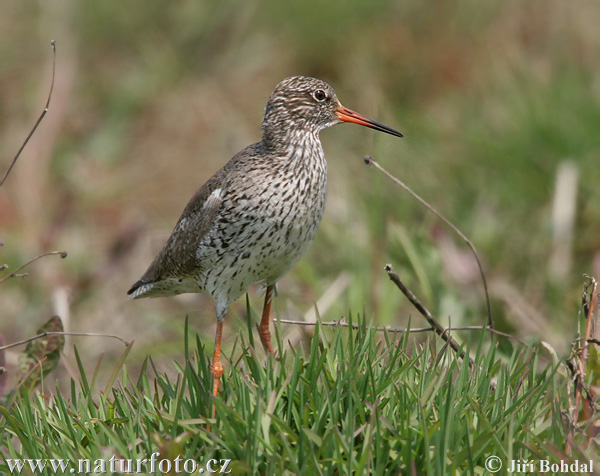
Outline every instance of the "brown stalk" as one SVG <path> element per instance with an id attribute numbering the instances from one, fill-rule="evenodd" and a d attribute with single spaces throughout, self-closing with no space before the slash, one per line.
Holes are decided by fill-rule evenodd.
<path id="1" fill-rule="evenodd" d="M 364 160 L 367 165 L 373 165 L 390 179 L 403 188 L 422 204 L 432 212 L 448 226 L 468 245 L 472 252 L 478 266 L 484 289 L 487 307 L 487 329 L 493 329 L 493 323 L 490 300 L 488 290 L 487 282 L 483 268 L 475 248 L 471 241 L 453 224 L 440 213 L 400 180 L 391 174 L 374 160 L 371 156 L 365 156 Z"/>
<path id="2" fill-rule="evenodd" d="M 116 335 L 97 333 L 66 332 L 45 332 L 38 335 L 28 338 L 24 340 L 5 345 L 0 347 L 0 351 L 8 349 L 25 344 L 35 340 L 43 338 L 47 336 L 59 335 L 66 336 L 79 336 L 102 337 L 113 338 L 118 340 L 122 342 L 127 346 L 131 343 Z"/>
<path id="3" fill-rule="evenodd" d="M 23 143 L 22 144 L 17 153 L 13 159 L 8 169 L 0 181 L 0 187 L 2 186 L 25 147 L 48 112 L 54 86 L 55 80 L 56 48 L 54 40 L 51 40 L 51 45 L 53 52 L 53 57 L 52 76 L 50 88 L 46 104 L 41 114 L 38 118 L 36 122 Z"/>
<path id="4" fill-rule="evenodd" d="M 588 352 L 588 347 L 596 339 L 592 339 L 593 333 L 594 315 L 598 302 L 598 294 L 597 290 L 598 284 L 594 277 L 586 276 L 590 283 L 584 286 L 583 301 L 582 306 L 586 319 L 586 328 L 583 340 L 580 335 L 574 344 L 574 348 L 572 352 L 572 358 L 575 362 L 569 359 L 574 364 L 570 368 L 574 375 L 573 379 L 574 383 L 575 403 L 571 409 L 570 422 L 570 426 L 565 448 L 565 454 L 570 455 L 580 413 L 584 390 L 590 400 L 590 406 L 596 406 L 591 401 L 592 395 L 590 389 L 586 388 L 585 384 Z"/>
<path id="5" fill-rule="evenodd" d="M 54 251 L 50 252 L 44 253 L 30 260 L 8 275 L 0 279 L 0 284 L 7 280 L 14 277 L 27 277 L 26 273 L 22 274 L 18 274 L 19 272 L 32 263 L 44 257 L 52 255 L 60 255 L 62 259 L 67 257 L 67 251 Z M 2 268 L 5 269 L 4 265 Z"/>
<path id="6" fill-rule="evenodd" d="M 357 330 L 360 326 L 356 323 L 350 323 L 343 317 L 337 320 L 321 322 L 317 321 L 305 321 L 282 319 L 274 319 L 274 322 L 278 322 L 282 324 L 305 326 L 315 326 L 319 324 L 323 326 L 342 327 L 351 327 Z M 380 326 L 370 327 L 367 328 L 380 332 L 399 333 L 419 333 L 435 331 L 435 327 L 407 328 L 400 328 L 388 326 Z M 480 331 L 482 330 L 481 326 L 463 326 L 459 327 L 450 327 L 444 328 L 445 332 L 454 331 Z M 526 345 L 525 342 L 510 334 L 493 329 L 486 329 L 493 334 L 499 335 L 514 340 L 523 345 Z"/>
<path id="7" fill-rule="evenodd" d="M 466 352 L 453 338 L 450 334 L 449 329 L 444 328 L 433 316 L 430 312 L 403 283 L 398 275 L 390 264 L 386 264 L 385 269 L 389 277 L 422 315 L 432 327 L 434 332 L 436 333 L 463 359 L 467 358 Z M 474 366 L 474 360 L 468 356 L 470 368 Z"/>

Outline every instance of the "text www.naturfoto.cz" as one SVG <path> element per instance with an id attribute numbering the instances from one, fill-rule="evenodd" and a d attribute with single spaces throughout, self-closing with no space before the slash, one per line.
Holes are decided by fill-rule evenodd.
<path id="1" fill-rule="evenodd" d="M 73 460 L 57 459 L 6 459 L 11 474 L 20 474 L 25 469 L 41 473 L 45 470 L 64 473 L 79 474 L 83 473 L 92 474 L 122 473 L 131 474 L 153 473 L 157 470 L 163 473 L 173 472 L 177 474 L 183 473 L 188 474 L 201 474 L 205 473 L 212 474 L 216 473 L 223 474 L 228 474 L 232 472 L 228 467 L 232 460 L 226 459 L 218 460 L 214 459 L 208 460 L 205 465 L 201 465 L 194 460 L 189 459 L 185 460 L 178 455 L 174 460 L 164 459 L 158 460 L 159 453 L 153 453 L 149 459 L 123 459 L 113 456 L 107 460 L 103 459 L 92 460 L 86 459 Z"/>

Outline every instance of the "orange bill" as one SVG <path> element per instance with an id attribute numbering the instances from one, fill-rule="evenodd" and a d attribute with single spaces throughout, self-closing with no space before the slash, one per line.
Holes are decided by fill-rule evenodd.
<path id="1" fill-rule="evenodd" d="M 349 122 L 357 124 L 364 126 L 383 132 L 399 137 L 403 137 L 403 134 L 396 130 L 385 125 L 370 119 L 360 114 L 345 107 L 340 105 L 337 111 L 338 118 L 344 122 Z"/>

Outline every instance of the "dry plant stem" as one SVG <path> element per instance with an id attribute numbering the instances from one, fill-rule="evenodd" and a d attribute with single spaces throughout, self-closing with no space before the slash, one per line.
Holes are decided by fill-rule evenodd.
<path id="1" fill-rule="evenodd" d="M 102 337 L 113 338 L 119 340 L 127 346 L 131 343 L 116 335 L 97 333 L 90 333 L 68 332 L 44 332 L 44 333 L 28 338 L 24 340 L 5 345 L 6 346 L 0 346 L 0 351 L 8 349 L 25 344 L 35 340 L 43 338 L 47 336 L 59 335 L 66 336 L 81 336 L 98 337 Z"/>
<path id="2" fill-rule="evenodd" d="M 449 329 L 445 329 L 422 304 L 416 297 L 404 284 L 400 279 L 397 273 L 393 269 L 391 265 L 387 264 L 385 269 L 389 277 L 415 307 L 425 318 L 437 334 L 463 359 L 467 358 L 465 350 L 460 348 L 460 345 L 449 335 Z M 468 356 L 470 368 L 474 366 L 474 360 Z"/>
<path id="3" fill-rule="evenodd" d="M 571 452 L 571 447 L 576 431 L 585 384 L 588 350 L 588 341 L 591 339 L 593 331 L 593 319 L 598 297 L 597 290 L 597 281 L 592 277 L 587 276 L 590 282 L 586 287 L 591 287 L 589 302 L 583 304 L 587 312 L 586 317 L 586 329 L 584 339 L 579 338 L 576 345 L 577 347 L 574 353 L 577 365 L 575 371 L 574 382 L 575 400 L 570 417 L 570 428 L 566 443 L 565 452 L 569 456 Z M 588 389 L 588 397 L 591 396 Z"/>
<path id="4" fill-rule="evenodd" d="M 593 332 L 593 320 L 595 309 L 597 305 L 597 300 L 598 296 L 597 291 L 597 280 L 593 277 L 587 277 L 590 281 L 589 287 L 591 287 L 590 300 L 587 310 L 586 323 L 585 342 L 591 340 Z M 587 359 L 588 353 L 588 346 L 584 345 L 581 350 L 581 359 L 584 370 Z"/>
<path id="5" fill-rule="evenodd" d="M 352 327 L 353 329 L 357 329 L 361 326 L 355 323 L 350 324 L 344 317 L 338 320 L 322 322 L 312 321 L 302 321 L 282 319 L 274 319 L 274 321 L 284 324 L 307 326 L 316 326 L 318 322 L 321 326 L 327 326 Z M 377 326 L 375 327 L 367 327 L 368 329 L 372 329 L 379 332 L 402 333 L 419 333 L 435 331 L 435 328 L 431 327 L 413 328 L 399 328 L 387 326 Z M 444 332 L 459 331 L 480 331 L 482 330 L 481 326 L 464 326 L 460 327 L 452 327 L 444 328 Z M 525 342 L 510 334 L 488 328 L 487 330 L 493 334 L 512 339 L 521 344 L 526 346 Z"/>
<path id="6" fill-rule="evenodd" d="M 370 156 L 365 156 L 364 160 L 367 165 L 372 165 L 374 166 L 394 182 L 402 187 L 423 205 L 431 211 L 456 233 L 460 236 L 463 241 L 468 245 L 472 252 L 478 266 L 484 289 L 487 307 L 487 328 L 491 330 L 494 326 L 492 317 L 491 306 L 488 289 L 487 282 L 483 268 L 475 248 L 471 241 L 454 225 L 439 212 L 400 180 L 391 174 L 381 166 Z"/>
<path id="7" fill-rule="evenodd" d="M 1 283 L 13 277 L 17 276 L 21 276 L 26 277 L 26 275 L 19 275 L 18 273 L 26 267 L 32 263 L 46 256 L 55 255 L 60 255 L 63 259 L 67 257 L 67 251 L 51 251 L 53 252 L 48 252 L 40 255 L 32 259 L 24 264 L 13 272 L 1 279 L 0 278 L 0 283 Z"/>
<path id="8" fill-rule="evenodd" d="M 51 40 L 51 45 L 53 52 L 53 57 L 52 76 L 49 94 L 47 100 L 46 104 L 41 114 L 13 159 L 8 169 L 0 182 L 0 187 L 2 186 L 22 152 L 29 141 L 44 118 L 48 111 L 54 87 L 55 79 L 55 68 L 56 50 L 55 41 Z"/>

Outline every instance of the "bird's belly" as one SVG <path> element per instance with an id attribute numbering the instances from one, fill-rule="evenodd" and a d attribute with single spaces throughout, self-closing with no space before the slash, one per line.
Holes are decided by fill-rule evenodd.
<path id="1" fill-rule="evenodd" d="M 198 285 L 206 292 L 215 298 L 224 294 L 229 302 L 238 298 L 254 283 L 274 284 L 293 267 L 309 247 L 315 235 L 324 211 L 325 199 L 325 183 L 318 191 L 292 203 L 288 203 L 278 197 L 271 196 L 268 205 L 262 200 L 258 207 L 248 203 L 241 203 L 239 207 L 241 211 L 210 233 L 198 252 L 206 263 L 209 254 L 211 263 L 197 279 Z"/>

